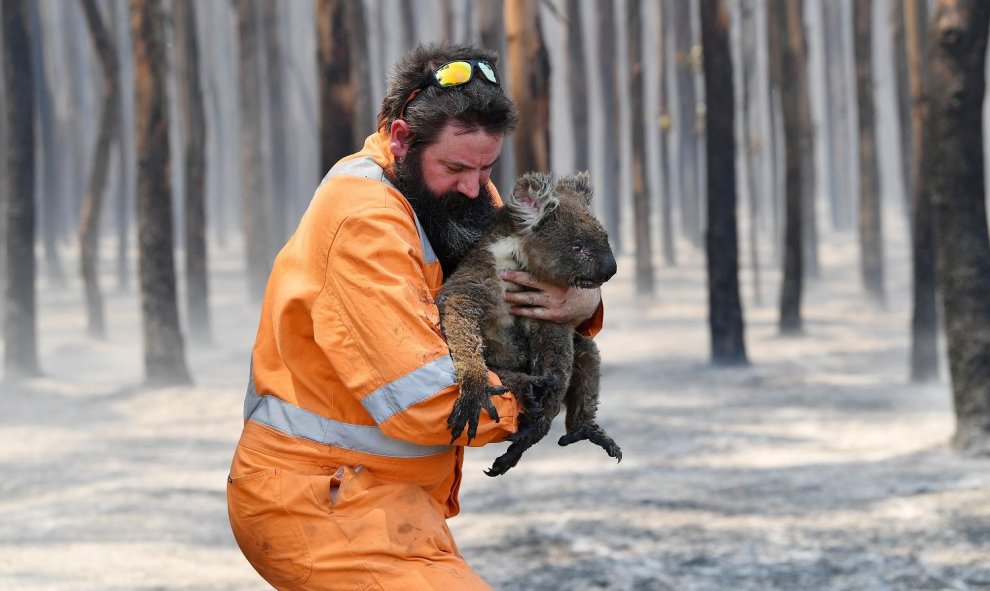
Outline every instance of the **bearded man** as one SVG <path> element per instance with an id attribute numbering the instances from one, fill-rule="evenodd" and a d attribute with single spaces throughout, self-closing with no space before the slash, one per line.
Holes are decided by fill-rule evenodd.
<path id="1" fill-rule="evenodd" d="M 517 124 L 516 108 L 498 83 L 495 53 L 472 46 L 436 45 L 415 48 L 395 66 L 378 118 L 378 129 L 359 152 L 340 160 L 325 176 L 299 226 L 275 260 L 264 298 L 247 391 L 244 428 L 233 459 L 227 489 L 229 515 L 236 542 L 255 569 L 276 589 L 450 589 L 467 590 L 491 588 L 463 561 L 446 526 L 446 518 L 457 514 L 465 434 L 451 444 L 446 422 L 459 392 L 434 301 L 444 278 L 480 236 L 501 200 L 489 178 L 505 137 Z M 529 291 L 506 295 L 515 313 L 570 324 L 589 336 L 601 327 L 600 293 L 537 282 L 523 272 L 503 277 L 529 287 Z M 472 446 L 501 441 L 517 430 L 522 408 L 511 391 L 492 396 L 500 420 L 482 414 Z"/>

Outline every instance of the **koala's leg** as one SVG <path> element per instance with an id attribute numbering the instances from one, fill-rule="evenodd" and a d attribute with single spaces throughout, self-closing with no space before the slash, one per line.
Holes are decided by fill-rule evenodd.
<path id="1" fill-rule="evenodd" d="M 487 291 L 480 289 L 448 293 L 438 300 L 443 330 L 453 362 L 455 371 L 460 387 L 460 392 L 447 423 L 452 435 L 451 443 L 459 437 L 467 425 L 469 443 L 476 435 L 480 411 L 484 408 L 494 422 L 499 420 L 497 411 L 491 400 L 492 395 L 505 392 L 505 388 L 488 386 L 488 369 L 483 358 L 483 345 L 480 327 L 484 313 L 483 301 Z"/>
<path id="2" fill-rule="evenodd" d="M 537 376 L 511 370 L 496 368 L 489 368 L 498 375 L 503 385 L 513 392 L 523 405 L 526 413 L 531 415 L 542 413 L 543 405 L 539 397 L 544 388 L 555 387 L 557 383 L 552 376 L 542 375 Z"/>
<path id="3" fill-rule="evenodd" d="M 598 348 L 592 340 L 584 336 L 574 334 L 574 365 L 571 380 L 566 395 L 566 417 L 565 422 L 567 433 L 559 439 L 558 443 L 563 446 L 585 439 L 603 448 L 610 457 L 614 457 L 621 461 L 621 449 L 604 430 L 596 423 L 596 414 L 599 401 L 601 360 Z"/>
<path id="4" fill-rule="evenodd" d="M 532 376 L 527 376 L 531 381 L 535 398 L 540 402 L 540 408 L 534 412 L 528 412 L 520 430 L 508 438 L 512 443 L 503 455 L 496 458 L 491 469 L 485 472 L 490 476 L 497 476 L 503 474 L 516 465 L 524 452 L 546 436 L 563 403 L 565 391 L 570 380 L 573 354 L 573 341 L 571 337 L 572 328 L 551 323 L 539 323 L 530 336 L 530 345 L 532 353 Z"/>

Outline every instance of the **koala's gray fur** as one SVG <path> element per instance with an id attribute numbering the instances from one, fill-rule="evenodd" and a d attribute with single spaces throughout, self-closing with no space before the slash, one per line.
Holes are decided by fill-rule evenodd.
<path id="1" fill-rule="evenodd" d="M 519 431 L 508 438 L 513 442 L 486 473 L 496 477 L 516 465 L 523 452 L 545 436 L 565 401 L 567 433 L 559 439 L 560 446 L 587 439 L 603 447 L 608 454 L 621 460 L 621 450 L 595 421 L 599 395 L 600 355 L 594 342 L 567 325 L 510 315 L 503 291 L 523 289 L 518 285 L 499 279 L 500 270 L 524 270 L 544 281 L 585 288 L 597 287 L 616 274 L 616 263 L 605 231 L 589 210 L 593 190 L 587 172 L 557 180 L 549 173 L 528 173 L 522 176 L 476 247 L 468 253 L 444 285 L 437 300 L 443 329 L 462 391 L 447 422 L 455 440 L 467 425 L 469 440 L 476 435 L 479 414 L 484 408 L 494 420 L 498 416 L 490 395 L 506 390 L 489 387 L 487 373 L 489 367 L 526 406 Z"/>

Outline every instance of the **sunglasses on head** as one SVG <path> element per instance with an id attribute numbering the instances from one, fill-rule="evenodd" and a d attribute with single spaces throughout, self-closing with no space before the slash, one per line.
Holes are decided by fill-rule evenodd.
<path id="1" fill-rule="evenodd" d="M 482 73 L 482 78 L 493 84 L 499 84 L 498 78 L 495 69 L 489 62 L 482 60 L 457 60 L 445 64 L 436 69 L 428 79 L 417 88 L 411 92 L 400 111 L 398 119 L 403 119 L 405 108 L 422 90 L 431 85 L 446 88 L 463 85 L 471 81 L 476 70 Z"/>

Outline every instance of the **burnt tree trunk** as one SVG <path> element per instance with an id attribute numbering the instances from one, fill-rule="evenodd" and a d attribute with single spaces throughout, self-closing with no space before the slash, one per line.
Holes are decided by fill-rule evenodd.
<path id="1" fill-rule="evenodd" d="M 797 76 L 796 80 L 784 82 L 796 84 L 799 99 L 800 153 L 802 161 L 800 175 L 802 207 L 800 214 L 802 218 L 802 242 L 803 272 L 810 277 L 818 277 L 820 272 L 819 262 L 816 207 L 815 209 L 815 159 L 814 142 L 815 131 L 812 118 L 810 77 L 808 70 L 808 53 L 805 28 L 803 20 L 804 5 L 803 1 L 799 1 L 796 7 L 797 13 L 797 28 L 792 32 L 789 27 L 787 45 L 795 52 L 796 66 L 794 71 Z"/>
<path id="2" fill-rule="evenodd" d="M 318 39 L 317 50 L 317 60 L 319 68 L 321 171 L 326 172 L 341 158 L 353 152 L 356 147 L 358 139 L 354 131 L 356 89 L 352 73 L 351 52 L 347 30 L 349 25 L 348 10 L 348 0 L 318 0 L 316 7 L 316 21 Z"/>
<path id="3" fill-rule="evenodd" d="M 913 307 L 911 325 L 912 341 L 910 363 L 912 382 L 932 381 L 938 378 L 939 356 L 937 348 L 938 323 L 937 318 L 935 263 L 930 192 L 923 164 L 930 140 L 924 137 L 928 126 L 927 87 L 923 54 L 926 45 L 927 3 L 923 0 L 906 0 L 904 10 L 905 39 L 909 66 L 908 70 L 911 105 L 911 133 L 912 143 L 910 167 L 912 174 L 912 237 Z"/>
<path id="4" fill-rule="evenodd" d="M 599 74 L 602 96 L 602 135 L 603 141 L 602 152 L 604 156 L 603 175 L 598 184 L 599 192 L 604 198 L 603 218 L 613 247 L 616 252 L 621 252 L 623 248 L 623 238 L 621 232 L 621 207 L 619 173 L 621 169 L 620 151 L 621 120 L 618 99 L 619 93 L 616 63 L 616 30 L 613 4 L 609 2 L 597 2 L 596 6 L 598 17 L 598 37 L 597 41 Z"/>
<path id="5" fill-rule="evenodd" d="M 911 211 L 912 180 L 913 145 L 911 117 L 911 93 L 910 89 L 907 41 L 905 31 L 905 0 L 891 2 L 890 27 L 894 60 L 895 90 L 901 158 L 901 170 L 904 193 L 905 211 Z"/>
<path id="6" fill-rule="evenodd" d="M 118 290 L 125 291 L 129 288 L 131 277 L 129 244 L 130 216 L 130 206 L 132 202 L 134 168 L 133 153 L 133 126 L 128 124 L 130 120 L 129 113 L 133 106 L 132 85 L 128 77 L 133 71 L 130 62 L 131 50 L 126 5 L 114 0 L 111 4 L 111 29 L 117 42 L 120 65 L 118 91 L 125 99 L 121 101 L 120 118 L 118 125 L 118 138 L 115 144 L 117 148 L 118 174 L 118 193 L 115 203 L 115 229 L 117 238 L 116 251 L 116 273 Z"/>
<path id="7" fill-rule="evenodd" d="M 881 305 L 885 303 L 881 202 L 876 146 L 875 111 L 873 96 L 873 66 L 871 42 L 872 2 L 855 2 L 854 7 L 854 49 L 856 64 L 856 87 L 859 139 L 859 230 L 862 283 L 869 297 L 876 303 Z"/>
<path id="8" fill-rule="evenodd" d="M 771 7 L 768 2 L 766 13 L 768 86 L 769 122 L 768 153 L 771 163 L 771 179 L 767 202 L 772 221 L 772 242 L 775 254 L 781 252 L 780 216 L 782 205 L 786 200 L 786 133 L 783 121 L 782 77 L 783 67 L 783 53 L 786 42 L 784 28 L 784 6 L 778 1 Z"/>
<path id="9" fill-rule="evenodd" d="M 33 87 L 34 81 L 31 60 L 31 47 L 28 18 L 28 0 L 1 0 L 3 27 L 2 33 L 5 101 L 6 167 L 4 194 L 6 201 L 6 221 L 5 250 L 7 271 L 4 314 L 4 366 L 6 378 L 38 376 L 41 372 L 38 364 L 35 272 L 36 268 L 34 252 L 35 228 L 34 163 L 35 151 Z"/>
<path id="10" fill-rule="evenodd" d="M 260 301 L 263 294 L 272 263 L 269 232 L 265 183 L 261 151 L 262 134 L 261 119 L 261 83 L 259 33 L 260 12 L 257 0 L 236 0 L 238 36 L 238 92 L 241 136 L 240 141 L 241 174 L 242 180 L 246 264 L 249 296 L 254 301 Z"/>
<path id="11" fill-rule="evenodd" d="M 574 133 L 574 171 L 589 171 L 590 165 L 589 149 L 590 137 L 588 125 L 589 113 L 588 105 L 589 93 L 586 70 L 585 46 L 581 20 L 581 9 L 579 0 L 567 0 L 566 8 L 567 14 L 567 75 L 571 112 L 572 129 Z"/>
<path id="12" fill-rule="evenodd" d="M 747 170 L 749 205 L 749 246 L 751 254 L 754 301 L 759 306 L 762 302 L 762 293 L 758 236 L 759 223 L 759 191 L 757 187 L 758 172 L 755 154 L 759 148 L 759 142 L 754 131 L 759 123 L 751 120 L 756 116 L 749 102 L 755 75 L 757 55 L 756 51 L 757 31 L 755 24 L 755 6 L 753 0 L 743 0 L 741 5 L 742 69 L 742 88 L 741 107 L 744 153 Z"/>
<path id="13" fill-rule="evenodd" d="M 632 136 L 631 156 L 632 160 L 632 177 L 631 181 L 634 218 L 633 222 L 635 250 L 635 276 L 636 294 L 651 297 L 655 294 L 655 284 L 652 255 L 652 240 L 650 234 L 650 201 L 651 195 L 648 176 L 644 161 L 646 153 L 646 131 L 647 123 L 644 116 L 643 99 L 644 92 L 640 12 L 640 0 L 626 0 L 626 17 L 627 54 L 629 89 L 630 121 Z"/>
<path id="14" fill-rule="evenodd" d="M 697 156 L 698 144 L 697 131 L 698 103 L 695 87 L 695 75 L 699 57 L 692 40 L 691 31 L 691 12 L 694 2 L 681 0 L 669 0 L 668 4 L 674 27 L 675 61 L 677 65 L 676 86 L 679 98 L 677 115 L 673 122 L 678 134 L 679 174 L 679 188 L 682 232 L 693 245 L 701 245 L 700 221 L 701 199 L 701 189 L 698 185 L 699 165 Z"/>
<path id="15" fill-rule="evenodd" d="M 266 55 L 266 92 L 268 100 L 268 119 L 270 123 L 270 147 L 271 156 L 267 158 L 271 179 L 272 192 L 270 229 L 273 251 L 278 251 L 287 239 L 289 230 L 286 212 L 289 202 L 288 183 L 289 179 L 287 154 L 291 151 L 286 136 L 289 119 L 286 107 L 285 90 L 287 82 L 284 72 L 286 68 L 284 44 L 280 34 L 281 25 L 279 15 L 279 11 L 283 4 L 277 0 L 263 0 L 263 18 L 264 43 Z"/>
<path id="16" fill-rule="evenodd" d="M 120 118 L 119 89 L 119 69 L 116 47 L 102 18 L 95 0 L 82 0 L 82 6 L 93 40 L 103 73 L 102 99 L 103 105 L 96 144 L 94 148 L 87 190 L 83 200 L 79 224 L 80 270 L 84 285 L 89 335 L 101 339 L 105 337 L 105 325 L 103 300 L 98 277 L 98 257 L 100 233 L 100 223 L 110 157 Z"/>
<path id="17" fill-rule="evenodd" d="M 30 29 L 34 66 L 33 75 L 37 108 L 36 112 L 40 146 L 39 154 L 42 158 L 43 177 L 40 181 L 40 194 L 36 198 L 44 257 L 46 278 L 50 285 L 60 289 L 65 286 L 66 280 L 62 265 L 58 241 L 62 213 L 70 191 L 74 191 L 74 157 L 71 143 L 66 138 L 70 124 L 65 121 L 65 116 L 57 106 L 59 102 L 58 89 L 53 87 L 54 70 L 53 63 L 60 59 L 58 48 L 52 40 L 46 44 L 45 30 L 55 31 L 53 12 L 61 7 L 31 2 L 29 8 Z"/>
<path id="18" fill-rule="evenodd" d="M 173 0 L 176 25 L 178 85 L 184 142 L 185 178 L 185 244 L 187 288 L 186 297 L 190 338 L 200 342 L 208 342 L 210 338 L 210 319 L 208 295 L 207 252 L 207 226 L 205 202 L 206 168 L 206 121 L 203 89 L 200 80 L 200 55 L 197 34 L 195 8 L 193 0 Z"/>
<path id="19" fill-rule="evenodd" d="M 783 277 L 781 285 L 779 328 L 782 334 L 799 334 L 802 330 L 801 305 L 803 286 L 803 264 L 805 259 L 802 253 L 804 242 L 802 238 L 804 218 L 802 210 L 808 204 L 803 195 L 805 187 L 802 178 L 806 161 L 803 154 L 803 133 L 801 85 L 804 81 L 800 71 L 802 67 L 803 37 L 800 31 L 802 25 L 798 0 L 776 0 L 771 11 L 772 25 L 780 28 L 785 37 L 781 53 L 781 67 L 782 101 L 785 136 L 785 225 Z"/>
<path id="20" fill-rule="evenodd" d="M 849 76 L 846 66 L 846 45 L 843 41 L 843 34 L 846 29 L 842 4 L 838 2 L 820 2 L 824 31 L 826 70 L 826 99 L 827 125 L 830 131 L 828 145 L 829 165 L 826 169 L 826 179 L 831 188 L 828 195 L 830 207 L 832 228 L 844 231 L 852 227 L 853 217 L 851 203 L 852 190 L 850 173 L 852 169 L 850 127 L 850 103 L 847 99 L 849 88 Z"/>
<path id="21" fill-rule="evenodd" d="M 662 187 L 660 198 L 661 250 L 666 265 L 673 266 L 677 265 L 677 253 L 674 239 L 673 212 L 674 185 L 671 172 L 670 157 L 672 149 L 671 140 L 671 119 L 669 86 L 667 82 L 667 44 L 671 34 L 670 19 L 661 2 L 661 35 L 659 41 L 659 52 L 657 56 L 658 79 L 660 83 L 659 127 L 660 135 L 658 139 L 659 152 L 658 156 Z"/>
<path id="22" fill-rule="evenodd" d="M 507 39 L 510 91 L 519 111 L 519 125 L 513 136 L 514 140 L 516 167 L 518 173 L 550 170 L 549 106 L 550 100 L 550 63 L 540 24 L 538 0 L 507 0 L 505 4 L 505 23 Z"/>
<path id="23" fill-rule="evenodd" d="M 477 13 L 482 46 L 495 50 L 501 56 L 505 56 L 505 35 L 503 18 L 504 8 L 502 0 L 483 0 L 478 2 Z M 496 164 L 491 177 L 495 180 L 496 186 L 505 191 L 510 191 L 514 184 L 514 151 L 510 144 L 503 144 L 503 156 Z M 505 60 L 501 58 L 497 65 L 498 79 L 503 82 L 503 87 L 507 78 Z"/>
<path id="24" fill-rule="evenodd" d="M 959 449 L 986 454 L 990 452 L 990 246 L 986 215 L 982 109 L 985 91 L 985 69 L 990 3 L 976 0 L 939 0 L 935 6 L 928 43 L 928 92 L 930 113 L 928 138 L 931 148 L 924 151 L 926 174 L 930 183 L 938 283 L 942 298 L 957 427 L 952 443 Z"/>
<path id="25" fill-rule="evenodd" d="M 167 117 L 166 66 L 164 32 L 165 21 L 160 0 L 131 0 L 131 24 L 135 69 L 135 122 L 138 165 L 137 200 L 139 267 L 144 339 L 144 354 L 146 379 L 153 384 L 189 384 L 191 380 L 185 361 L 184 344 L 179 325 L 174 267 L 169 143 Z"/>
<path id="26" fill-rule="evenodd" d="M 709 103 L 706 110 L 705 128 L 707 132 L 707 224 L 706 239 L 709 303 L 709 319 L 713 363 L 720 365 L 738 365 L 747 363 L 743 321 L 738 282 L 738 255 L 736 209 L 733 71 L 728 36 L 728 14 L 722 0 L 701 0 L 701 14 L 705 93 Z"/>

